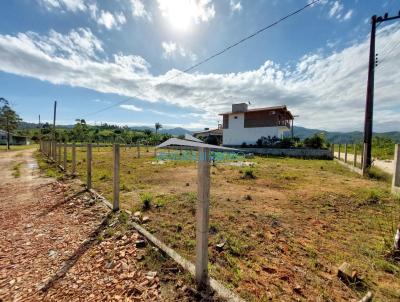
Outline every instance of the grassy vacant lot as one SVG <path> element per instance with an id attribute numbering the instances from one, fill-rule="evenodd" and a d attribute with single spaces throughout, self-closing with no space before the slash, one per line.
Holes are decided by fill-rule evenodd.
<path id="1" fill-rule="evenodd" d="M 393 160 L 394 158 L 394 153 L 395 147 L 394 143 L 387 144 L 383 145 L 378 145 L 373 143 L 371 152 L 373 157 L 382 160 Z M 359 156 L 363 150 L 362 144 L 356 144 L 356 151 Z M 348 153 L 350 154 L 354 154 L 354 144 L 348 144 Z M 345 144 L 341 144 L 341 152 L 344 157 Z M 338 152 L 339 148 L 339 144 L 335 144 L 334 146 L 335 148 L 335 152 Z"/>
<path id="2" fill-rule="evenodd" d="M 367 289 L 374 292 L 376 301 L 400 301 L 400 265 L 386 256 L 392 244 L 395 226 L 400 222 L 400 200 L 389 195 L 389 183 L 375 180 L 364 179 L 332 161 L 255 157 L 253 168 L 236 166 L 226 163 L 218 163 L 211 170 L 212 176 L 210 218 L 209 268 L 212 276 L 222 281 L 248 301 L 266 301 L 270 299 L 282 301 L 339 301 L 356 299 L 364 295 Z M 195 163 L 186 161 L 167 162 L 163 164 L 157 164 L 151 150 L 142 149 L 142 158 L 136 158 L 136 148 L 126 150 L 121 148 L 121 199 L 124 207 L 133 211 L 142 209 L 144 200 L 151 206 L 145 213 L 151 220 L 145 227 L 190 260 L 194 262 L 196 184 L 197 172 Z M 108 198 L 112 197 L 112 157 L 111 148 L 93 148 L 93 187 Z M 363 286 L 347 285 L 336 278 L 336 269 L 344 261 L 352 264 L 364 280 Z M 79 177 L 85 180 L 85 151 L 78 148 L 78 167 Z"/>

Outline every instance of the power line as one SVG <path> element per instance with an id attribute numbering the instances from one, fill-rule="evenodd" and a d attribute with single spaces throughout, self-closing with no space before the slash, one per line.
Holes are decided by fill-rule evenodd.
<path id="1" fill-rule="evenodd" d="M 400 47 L 400 40 L 395 44 L 391 46 L 393 47 L 388 48 L 388 47 L 384 50 L 386 50 L 383 55 L 383 59 L 379 62 L 377 63 L 379 63 L 378 67 L 381 66 L 382 63 L 387 61 L 391 54 L 399 47 Z"/>
<path id="2" fill-rule="evenodd" d="M 208 57 L 188 68 L 187 68 L 181 72 L 183 73 L 187 73 L 205 63 L 222 54 L 244 42 L 273 27 L 277 25 L 287 19 L 301 12 L 307 8 L 311 6 L 320 1 L 321 0 L 314 0 L 301 8 L 294 11 L 285 16 L 270 24 L 243 38 L 236 42 L 228 46 L 214 54 Z M 178 76 L 175 76 L 170 79 L 172 79 Z M 169 80 L 168 78 L 167 81 Z"/>
<path id="3" fill-rule="evenodd" d="M 164 80 L 157 84 L 158 85 L 165 83 L 180 76 L 193 70 L 211 60 L 223 54 L 233 48 L 256 36 L 269 29 L 275 26 L 289 18 L 298 14 L 309 7 L 313 6 L 315 4 L 321 0 L 313 0 L 313 1 L 294 11 L 288 14 L 283 17 L 247 36 L 217 52 L 212 55 L 189 67 L 185 69 L 179 73 L 165 80 Z M 100 113 L 107 110 L 120 105 L 136 97 L 145 96 L 141 93 L 134 96 L 129 97 L 121 101 L 114 104 L 93 112 L 83 115 L 83 117 Z"/>

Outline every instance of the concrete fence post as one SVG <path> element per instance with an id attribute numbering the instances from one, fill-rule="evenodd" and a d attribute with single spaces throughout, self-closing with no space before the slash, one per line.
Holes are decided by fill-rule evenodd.
<path id="1" fill-rule="evenodd" d="M 361 169 L 363 169 L 363 159 L 364 155 L 363 157 L 364 153 L 364 149 L 362 143 L 361 146 L 360 157 L 361 165 Z"/>
<path id="2" fill-rule="evenodd" d="M 56 150 L 55 145 L 55 141 L 52 141 L 51 144 L 51 160 L 53 161 L 55 160 Z"/>
<path id="3" fill-rule="evenodd" d="M 72 145 L 72 175 L 76 175 L 76 146 L 75 141 Z"/>
<path id="4" fill-rule="evenodd" d="M 338 158 L 340 161 L 341 157 L 341 144 L 339 144 L 338 147 Z"/>
<path id="5" fill-rule="evenodd" d="M 358 145 L 354 144 L 354 153 L 353 162 L 353 166 L 356 167 L 357 165 L 357 146 Z"/>
<path id="6" fill-rule="evenodd" d="M 87 164 L 87 189 L 90 190 L 91 190 L 92 186 L 92 145 L 93 144 L 89 143 L 87 145 L 87 160 L 86 158 Z"/>
<path id="7" fill-rule="evenodd" d="M 138 141 L 137 146 L 137 158 L 140 158 L 140 144 Z"/>
<path id="8" fill-rule="evenodd" d="M 113 149 L 113 211 L 118 211 L 119 209 L 119 203 L 120 183 L 120 176 L 119 172 L 120 164 L 120 145 L 118 144 L 114 144 Z"/>
<path id="9" fill-rule="evenodd" d="M 366 176 L 368 173 L 368 169 L 365 167 L 367 167 L 366 162 L 366 157 L 364 156 L 366 153 L 367 148 L 367 144 L 365 142 L 363 145 L 362 162 L 362 171 L 364 176 Z"/>
<path id="10" fill-rule="evenodd" d="M 196 210 L 196 257 L 195 274 L 197 286 L 200 291 L 208 287 L 208 235 L 209 213 L 210 182 L 210 166 L 209 159 L 210 161 L 209 149 L 199 148 L 198 175 L 197 209 Z"/>
<path id="11" fill-rule="evenodd" d="M 64 172 L 67 172 L 67 144 L 65 141 L 63 148 L 63 166 Z"/>
<path id="12" fill-rule="evenodd" d="M 347 163 L 348 148 L 348 144 L 346 142 L 345 146 L 344 155 L 344 162 Z"/>
<path id="13" fill-rule="evenodd" d="M 58 157 L 57 161 L 58 165 L 61 165 L 61 159 L 62 147 L 62 143 L 60 143 L 62 142 L 58 143 Z"/>
<path id="14" fill-rule="evenodd" d="M 396 144 L 395 146 L 394 161 L 394 166 L 392 182 L 392 192 L 395 193 L 400 193 L 400 144 Z"/>

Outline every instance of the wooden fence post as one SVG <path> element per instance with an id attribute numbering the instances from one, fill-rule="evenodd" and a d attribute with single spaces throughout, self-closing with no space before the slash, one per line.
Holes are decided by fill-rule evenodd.
<path id="1" fill-rule="evenodd" d="M 392 182 L 392 192 L 395 193 L 400 193 L 400 144 L 396 144 L 395 146 L 394 161 L 394 166 Z"/>
<path id="2" fill-rule="evenodd" d="M 333 159 L 334 157 L 334 150 L 335 146 L 332 142 L 331 147 L 331 153 Z"/>
<path id="3" fill-rule="evenodd" d="M 209 149 L 199 148 L 198 175 L 197 209 L 196 210 L 196 257 L 195 274 L 197 286 L 199 290 L 207 289 L 208 284 L 208 235 L 209 213 L 210 180 L 210 165 L 209 161 L 210 157 L 209 153 Z"/>
<path id="4" fill-rule="evenodd" d="M 72 145 L 72 175 L 76 175 L 76 146 L 75 141 Z"/>
<path id="5" fill-rule="evenodd" d="M 90 190 L 91 190 L 92 186 L 92 145 L 93 144 L 89 143 L 87 145 L 87 160 L 86 158 L 87 164 L 87 189 Z"/>
<path id="6" fill-rule="evenodd" d="M 348 144 L 346 142 L 345 147 L 345 151 L 344 162 L 347 163 L 348 148 Z"/>
<path id="7" fill-rule="evenodd" d="M 138 141 L 137 146 L 137 157 L 140 158 L 140 144 Z"/>
<path id="8" fill-rule="evenodd" d="M 67 172 L 67 144 L 65 141 L 63 151 L 63 166 L 64 172 Z"/>
<path id="9" fill-rule="evenodd" d="M 354 144 L 354 151 L 353 166 L 356 167 L 357 167 L 357 146 L 358 145 Z"/>
<path id="10" fill-rule="evenodd" d="M 338 149 L 338 158 L 340 161 L 341 155 L 341 144 L 339 144 Z"/>
<path id="11" fill-rule="evenodd" d="M 120 183 L 120 176 L 119 172 L 120 160 L 120 148 L 119 144 L 114 144 L 113 149 L 113 169 L 113 211 L 118 211 L 119 209 L 119 203 Z"/>

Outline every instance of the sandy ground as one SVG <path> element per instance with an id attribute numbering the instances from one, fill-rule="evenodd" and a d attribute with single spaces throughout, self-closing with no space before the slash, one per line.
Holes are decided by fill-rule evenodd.
<path id="1" fill-rule="evenodd" d="M 37 165 L 33 155 L 34 150 L 17 151 L 0 153 L 0 301 L 143 301 L 160 301 L 159 279 L 156 272 L 147 272 L 138 268 L 137 261 L 138 251 L 134 243 L 139 235 L 135 232 L 117 238 L 97 240 L 104 230 L 117 222 L 100 203 L 95 201 L 85 192 L 72 192 L 69 186 L 51 179 L 39 177 Z M 13 176 L 13 167 L 20 162 L 20 177 Z"/>
<path id="2" fill-rule="evenodd" d="M 393 174 L 394 166 L 394 161 L 392 160 L 381 160 L 374 158 L 373 161 L 373 166 L 374 166 L 390 174 Z M 348 153 L 347 158 L 348 163 L 353 163 L 354 161 L 354 156 L 353 154 L 349 154 Z M 357 159 L 357 163 L 361 164 L 361 158 L 358 154 Z M 345 153 L 341 152 L 341 159 L 344 160 L 344 154 Z M 335 152 L 335 157 L 338 157 L 338 152 Z"/>

